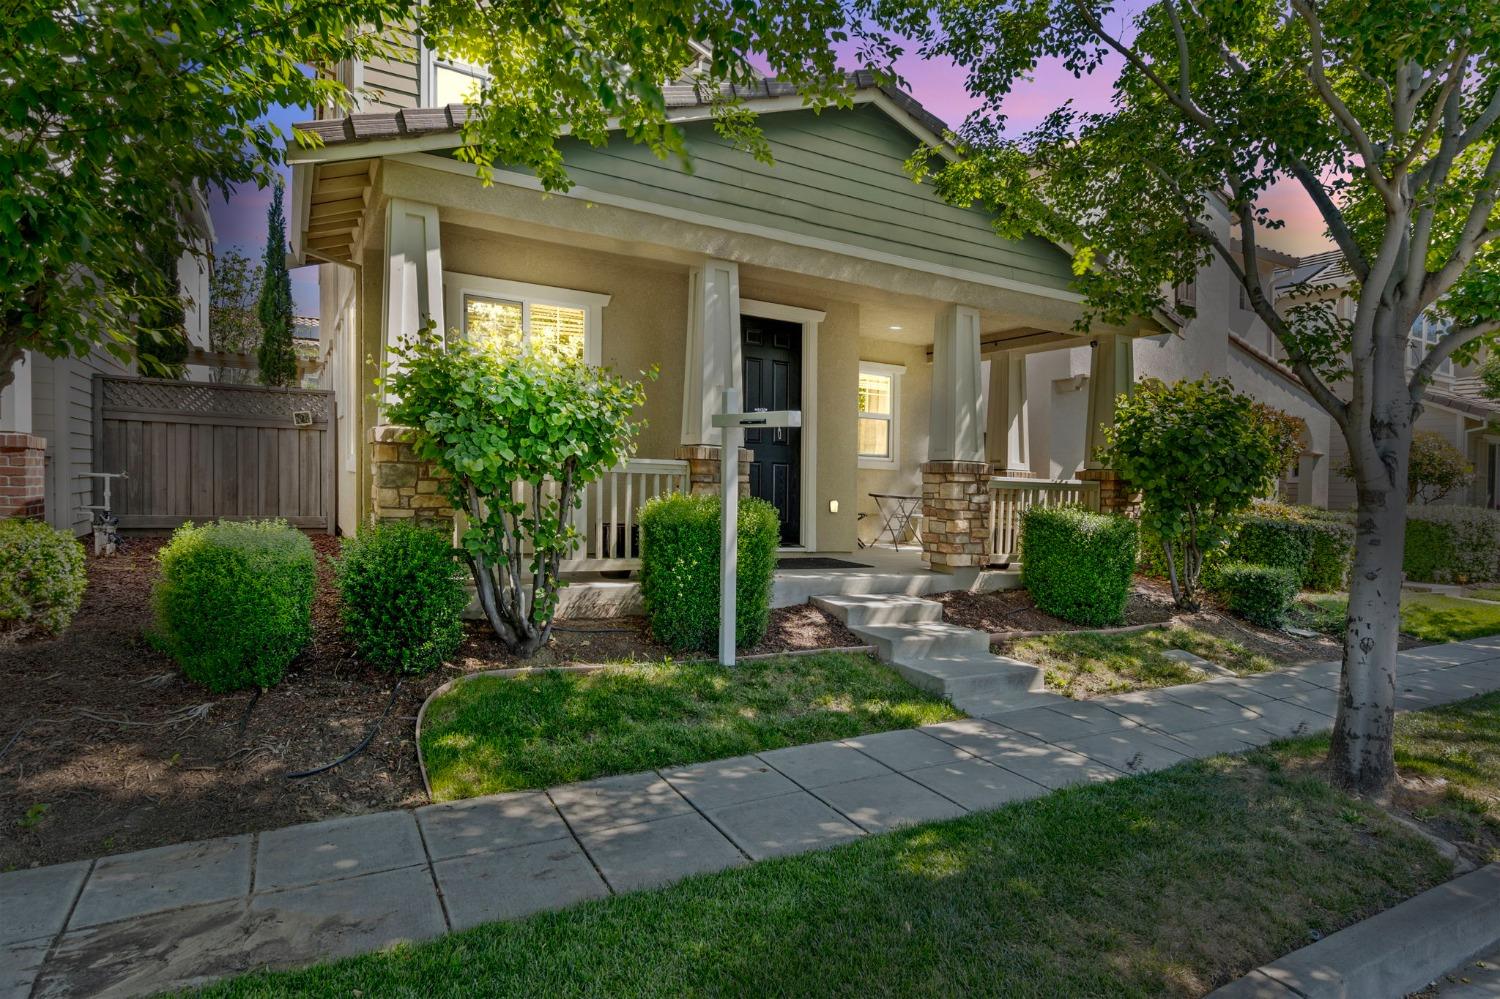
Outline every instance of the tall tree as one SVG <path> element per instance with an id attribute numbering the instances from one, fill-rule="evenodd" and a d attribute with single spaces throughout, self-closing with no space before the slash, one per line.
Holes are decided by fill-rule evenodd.
<path id="1" fill-rule="evenodd" d="M 261 334 L 258 313 L 258 304 L 262 287 L 263 267 L 234 248 L 215 254 L 210 276 L 209 329 L 209 347 L 211 351 L 243 354 L 258 350 Z M 220 365 L 214 372 L 214 379 L 225 383 L 243 381 L 248 373 L 243 368 Z"/>
<path id="2" fill-rule="evenodd" d="M 1356 542 L 1338 713 L 1328 762 L 1337 781 L 1359 791 L 1382 791 L 1394 778 L 1392 727 L 1409 456 L 1413 427 L 1433 372 L 1450 356 L 1471 354 L 1500 330 L 1500 135 L 1500 4 L 1391 0 L 1155 0 L 1129 20 L 1102 0 L 939 0 L 931 7 L 875 8 L 918 40 L 923 54 L 957 60 L 980 104 L 961 131 L 962 159 L 952 164 L 926 159 L 950 200 L 989 206 L 1004 233 L 1037 232 L 1075 249 L 1088 322 L 1119 320 L 1167 306 L 1166 291 L 1217 257 L 1235 274 L 1252 308 L 1278 338 L 1302 385 L 1332 417 L 1348 443 L 1358 498 Z M 1263 281 L 1263 237 L 1283 225 L 1267 194 L 1278 182 L 1296 186 L 1315 207 L 1354 281 L 1355 315 L 1343 319 L 1319 296 L 1278 297 Z M 1035 129 L 1020 135 L 1007 129 L 1004 100 L 1045 57 L 1078 74 L 1121 65 L 1110 109 L 1086 114 L 1064 100 Z M 1424 310 L 1442 314 L 1452 325 L 1412 371 L 1407 370 L 1408 332 Z M 1227 212 L 1233 231 L 1213 221 Z"/>
<path id="3" fill-rule="evenodd" d="M 271 386 L 287 386 L 296 378 L 297 360 L 293 340 L 293 308 L 287 262 L 286 225 L 283 204 L 283 187 L 279 182 L 274 186 L 272 200 L 267 213 L 268 227 L 267 240 L 262 268 L 262 285 L 257 309 L 261 335 L 258 356 L 259 378 L 263 384 Z"/>
<path id="4" fill-rule="evenodd" d="M 275 106 L 346 106 L 348 92 L 332 78 L 303 73 L 303 64 L 332 65 L 347 57 L 383 51 L 382 28 L 413 13 L 416 0 L 170 0 L 106 3 L 84 0 L 21 0 L 0 5 L 0 390 L 10 382 L 13 363 L 28 348 L 53 356 L 86 353 L 100 344 L 128 360 L 135 335 L 133 316 L 176 295 L 164 272 L 144 275 L 140 264 L 164 248 L 174 258 L 196 239 L 188 221 L 195 184 L 226 190 L 234 183 L 272 181 L 287 137 L 265 117 Z"/>

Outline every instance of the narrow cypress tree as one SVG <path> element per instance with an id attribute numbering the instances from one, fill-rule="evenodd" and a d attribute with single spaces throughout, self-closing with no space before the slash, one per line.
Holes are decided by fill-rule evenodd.
<path id="1" fill-rule="evenodd" d="M 258 350 L 259 379 L 267 386 L 286 386 L 296 379 L 297 360 L 293 344 L 293 319 L 289 272 L 286 265 L 286 226 L 283 205 L 283 185 L 277 182 L 268 212 L 268 235 L 264 261 L 262 289 L 258 303 L 258 316 L 263 337 Z"/>

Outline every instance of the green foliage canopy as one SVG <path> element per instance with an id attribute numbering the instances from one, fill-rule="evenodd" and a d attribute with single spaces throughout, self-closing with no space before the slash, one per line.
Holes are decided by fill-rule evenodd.
<path id="1" fill-rule="evenodd" d="M 548 641 L 562 586 L 558 564 L 579 542 L 571 517 L 582 501 L 582 488 L 630 456 L 641 424 L 632 418 L 645 399 L 643 387 L 598 366 L 500 348 L 477 346 L 455 336 L 446 344 L 430 332 L 403 343 L 393 354 L 392 371 L 382 384 L 392 400 L 385 411 L 390 422 L 410 428 L 415 454 L 442 470 L 445 496 L 468 517 L 460 544 L 476 583 L 480 604 L 500 640 L 522 655 L 532 655 Z"/>
<path id="2" fill-rule="evenodd" d="M 50 356 L 81 355 L 102 344 L 127 361 L 135 336 L 134 318 L 144 306 L 177 296 L 166 274 L 141 268 L 160 246 L 174 259 L 201 235 L 192 226 L 197 191 L 248 182 L 271 183 L 287 136 L 265 116 L 276 106 L 345 106 L 349 96 L 339 82 L 303 71 L 308 64 L 325 65 L 387 49 L 380 31 L 395 19 L 406 19 L 417 4 L 408 0 L 235 0 L 164 0 L 148 4 L 25 1 L 0 5 L 0 267 L 0 388 L 9 382 L 11 366 L 23 350 L 34 349 Z"/>
<path id="3" fill-rule="evenodd" d="M 1235 517 L 1267 492 L 1280 470 L 1277 429 L 1249 397 L 1235 392 L 1228 380 L 1205 379 L 1168 384 L 1151 378 L 1139 383 L 1134 393 L 1117 400 L 1116 424 L 1107 430 L 1104 457 L 1142 495 L 1141 527 L 1162 540 L 1174 596 L 1181 606 L 1194 608 L 1204 554 L 1220 547 L 1230 537 Z"/>

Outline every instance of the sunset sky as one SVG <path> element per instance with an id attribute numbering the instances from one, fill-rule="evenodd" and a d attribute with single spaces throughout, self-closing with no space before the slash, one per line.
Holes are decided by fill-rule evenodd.
<path id="1" fill-rule="evenodd" d="M 1019 86 L 1005 104 L 1011 126 L 1020 132 L 1032 126 L 1062 101 L 1071 97 L 1081 110 L 1102 110 L 1108 108 L 1111 83 L 1117 70 L 1117 63 L 1108 63 L 1092 76 L 1076 80 L 1055 61 L 1042 64 L 1032 80 Z M 965 90 L 963 72 L 950 62 L 912 57 L 905 58 L 897 67 L 914 96 L 931 112 L 955 127 L 976 105 Z M 212 208 L 219 249 L 234 247 L 257 258 L 263 253 L 265 242 L 265 217 L 270 192 L 251 187 L 238 190 L 227 202 L 216 196 Z M 1320 251 L 1328 246 L 1314 208 L 1294 185 L 1283 185 L 1266 200 L 1269 207 L 1287 221 L 1286 228 L 1265 238 L 1267 245 L 1298 255 Z M 307 267 L 292 271 L 295 306 L 300 315 L 316 316 L 318 309 L 316 268 Z M 286 110 L 275 119 L 288 131 L 292 123 L 312 117 L 304 111 Z"/>

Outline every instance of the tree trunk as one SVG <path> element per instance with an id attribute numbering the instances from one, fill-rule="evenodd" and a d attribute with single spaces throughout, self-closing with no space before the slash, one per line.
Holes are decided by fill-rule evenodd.
<path id="1" fill-rule="evenodd" d="M 1338 711 L 1328 760 L 1334 781 L 1349 790 L 1364 794 L 1383 792 L 1394 781 L 1393 728 L 1406 506 L 1404 494 L 1398 489 L 1359 490 L 1354 559 L 1351 578 Z"/>

